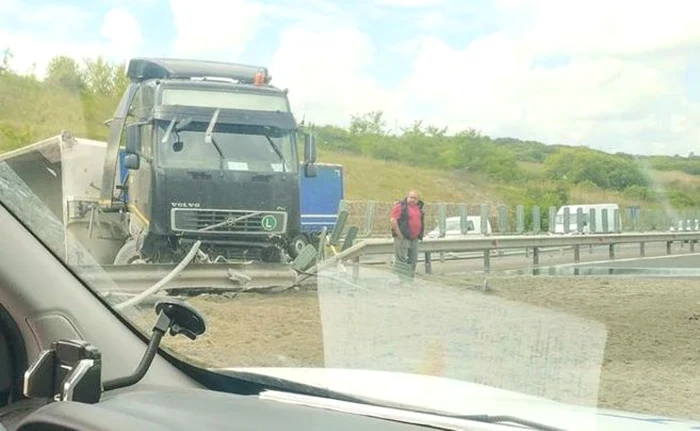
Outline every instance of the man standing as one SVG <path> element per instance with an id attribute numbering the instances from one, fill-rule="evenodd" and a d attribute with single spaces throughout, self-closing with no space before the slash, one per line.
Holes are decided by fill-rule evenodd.
<path id="1" fill-rule="evenodd" d="M 395 258 L 394 269 L 399 275 L 402 280 L 413 278 L 417 262 L 418 246 L 418 241 L 423 240 L 424 228 L 424 202 L 420 200 L 417 191 L 411 190 L 404 199 L 398 202 L 392 210 L 390 220 L 394 242 Z"/>

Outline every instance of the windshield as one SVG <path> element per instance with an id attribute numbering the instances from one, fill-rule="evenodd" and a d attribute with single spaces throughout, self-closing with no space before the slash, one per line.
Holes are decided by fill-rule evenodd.
<path id="1" fill-rule="evenodd" d="M 0 5 L 0 200 L 102 300 L 147 336 L 153 327 L 155 301 L 174 297 L 198 308 L 208 321 L 202 337 L 164 336 L 162 345 L 179 360 L 223 374 L 246 369 L 331 388 L 470 414 L 513 414 L 564 428 L 614 429 L 623 415 L 656 427 L 671 417 L 700 422 L 700 252 L 700 121 L 699 3 L 678 1 L 621 3 L 503 0 L 488 2 L 381 0 L 369 2 L 239 2 L 227 9 L 214 1 L 72 2 L 37 7 L 30 2 L 13 0 Z M 165 109 L 151 112 L 161 87 Z M 138 74 L 172 76 L 159 83 Z M 562 208 L 571 209 L 566 227 Z M 267 120 L 283 129 L 259 125 Z"/>
<path id="2" fill-rule="evenodd" d="M 295 148 L 292 139 L 293 133 L 272 128 L 245 126 L 217 123 L 213 130 L 215 141 L 220 147 L 225 160 L 225 169 L 233 171 L 268 172 L 295 172 L 297 168 Z M 215 146 L 205 142 L 205 135 L 208 123 L 192 122 L 184 129 L 171 134 L 167 142 L 163 143 L 170 122 L 159 121 L 156 139 L 162 166 L 176 168 L 214 170 L 219 168 L 220 156 Z M 275 146 L 279 149 L 280 154 L 276 153 Z"/>

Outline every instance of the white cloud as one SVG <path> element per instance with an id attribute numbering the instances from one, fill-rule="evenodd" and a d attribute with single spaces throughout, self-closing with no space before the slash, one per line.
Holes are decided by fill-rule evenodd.
<path id="1" fill-rule="evenodd" d="M 102 35 L 106 40 L 102 40 L 98 37 L 86 37 L 85 30 L 95 15 L 73 6 L 47 5 L 40 10 L 15 2 L 11 9 L 5 5 L 0 10 L 0 16 L 22 25 L 19 30 L 0 29 L 1 49 L 9 48 L 12 54 L 11 64 L 14 70 L 25 73 L 33 70 L 39 78 L 43 77 L 47 64 L 53 57 L 61 55 L 70 57 L 80 61 L 87 57 L 95 57 L 101 55 L 110 60 L 122 59 L 134 54 L 141 45 L 141 32 L 140 25 L 126 9 L 120 8 L 109 11 L 103 18 Z"/>
<path id="2" fill-rule="evenodd" d="M 170 0 L 177 35 L 174 44 L 174 48 L 178 55 L 193 57 L 207 57 L 224 54 L 228 59 L 233 59 L 240 55 L 253 36 L 258 27 L 262 9 L 260 4 L 244 0 Z"/>
<path id="3" fill-rule="evenodd" d="M 3 0 L 0 4 L 0 17 L 6 14 L 16 13 L 21 7 L 20 0 Z"/>
<path id="4" fill-rule="evenodd" d="M 103 53 L 103 46 L 97 42 L 89 42 L 79 43 L 62 40 L 54 40 L 43 38 L 29 32 L 10 32 L 0 29 L 0 39 L 10 50 L 12 54 L 11 65 L 13 69 L 23 73 L 30 72 L 33 68 L 38 77 L 43 77 L 48 62 L 55 56 L 62 55 L 68 56 L 80 61 L 86 57 L 94 57 Z"/>
<path id="5" fill-rule="evenodd" d="M 662 51 L 686 46 L 690 44 L 697 45 L 700 40 L 700 28 L 697 24 L 697 17 L 700 13 L 700 2 L 692 2 L 684 0 L 669 0 L 662 2 L 610 2 L 603 0 L 592 0 L 574 3 L 555 0 L 500 0 L 500 4 L 504 9 L 526 14 L 532 20 L 527 42 L 541 50 L 551 52 L 564 52 L 570 55 L 632 55 Z"/>
<path id="6" fill-rule="evenodd" d="M 140 49 L 143 41 L 142 38 L 141 27 L 137 20 L 124 8 L 117 8 L 111 10 L 105 17 L 102 28 L 102 36 L 106 38 L 109 42 L 109 50 L 114 56 L 126 58 L 131 56 Z"/>
<path id="7" fill-rule="evenodd" d="M 613 151 L 656 152 L 662 142 L 666 152 L 688 153 L 697 143 L 700 131 L 696 118 L 700 107 L 685 97 L 682 84 L 682 75 L 686 62 L 700 47 L 700 28 L 694 21 L 700 10 L 700 3 L 674 1 L 636 4 L 608 3 L 596 0 L 575 5 L 552 0 L 501 0 L 499 6 L 522 17 L 527 26 L 516 33 L 496 33 L 473 40 L 465 49 L 455 49 L 440 39 L 424 38 L 414 58 L 412 71 L 399 90 L 404 118 L 421 118 L 438 125 L 450 124 L 452 130 L 475 126 L 492 135 L 538 139 L 551 143 L 585 144 Z M 537 62 L 543 57 L 563 55 L 567 61 L 557 67 L 542 67 Z M 413 40 L 406 48 L 416 47 Z"/>
<path id="8" fill-rule="evenodd" d="M 376 3 L 381 5 L 411 8 L 424 7 L 441 5 L 446 1 L 442 0 L 375 0 Z"/>
<path id="9" fill-rule="evenodd" d="M 343 27 L 316 30 L 294 27 L 283 32 L 279 49 L 273 59 L 271 69 L 273 77 L 273 84 L 290 89 L 289 97 L 296 115 L 317 123 L 347 123 L 351 115 L 377 109 L 394 110 L 392 95 L 387 91 L 380 89 L 371 75 L 366 69 L 374 55 L 375 48 L 367 35 L 353 28 Z"/>

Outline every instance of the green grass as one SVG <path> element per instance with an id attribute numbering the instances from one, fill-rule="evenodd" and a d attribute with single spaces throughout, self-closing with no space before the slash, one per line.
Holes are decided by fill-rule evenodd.
<path id="1" fill-rule="evenodd" d="M 346 194 L 347 198 L 353 200 L 371 200 L 385 202 L 394 201 L 403 196 L 410 189 L 417 189 L 424 199 L 432 203 L 439 202 L 467 202 L 475 204 L 500 202 L 499 198 L 493 195 L 493 190 L 483 178 L 474 177 L 470 178 L 465 175 L 447 172 L 440 170 L 416 167 L 406 164 L 382 161 L 364 157 L 325 150 L 319 152 L 320 162 L 340 164 L 344 166 Z"/>

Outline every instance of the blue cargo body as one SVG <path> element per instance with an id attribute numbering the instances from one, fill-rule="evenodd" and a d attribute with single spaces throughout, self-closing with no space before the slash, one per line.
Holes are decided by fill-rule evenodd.
<path id="1" fill-rule="evenodd" d="M 308 234 L 319 233 L 325 226 L 330 232 L 336 224 L 339 205 L 344 196 L 343 171 L 341 164 L 317 164 L 318 174 L 315 178 L 309 178 L 300 174 L 301 206 L 301 217 L 302 231 Z"/>

